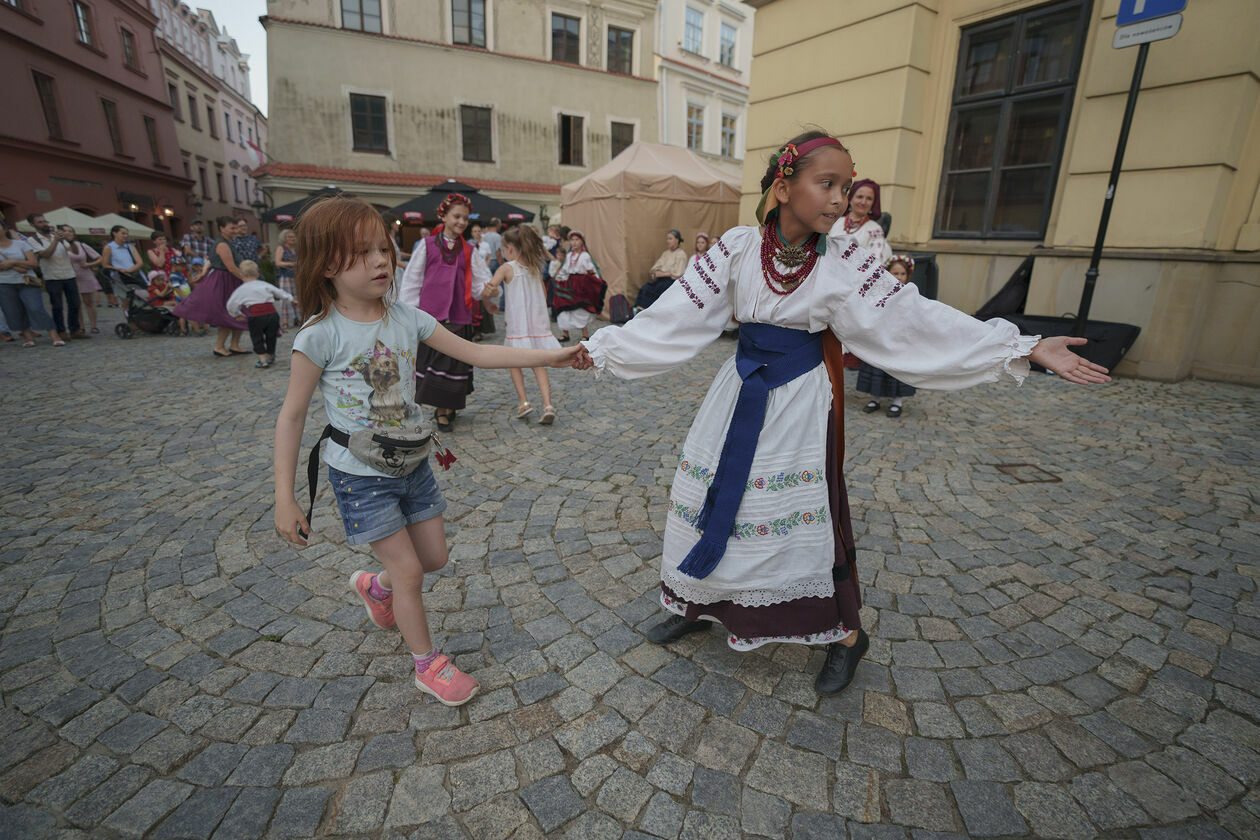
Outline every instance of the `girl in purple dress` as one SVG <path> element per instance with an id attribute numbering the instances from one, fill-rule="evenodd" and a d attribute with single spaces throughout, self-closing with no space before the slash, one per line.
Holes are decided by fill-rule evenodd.
<path id="1" fill-rule="evenodd" d="M 213 354 L 218 357 L 249 353 L 240 344 L 242 333 L 248 328 L 247 323 L 229 316 L 226 306 L 228 298 L 241 285 L 240 272 L 232 253 L 230 239 L 236 229 L 236 219 L 229 217 L 220 217 L 218 221 L 222 238 L 217 240 L 209 258 L 209 271 L 197 283 L 192 293 L 172 309 L 175 316 L 194 322 L 213 325 L 218 328 Z M 225 345 L 230 334 L 231 340 L 230 348 Z"/>

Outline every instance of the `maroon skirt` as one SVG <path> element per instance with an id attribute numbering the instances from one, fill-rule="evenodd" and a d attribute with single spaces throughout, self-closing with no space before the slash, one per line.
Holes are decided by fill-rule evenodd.
<path id="1" fill-rule="evenodd" d="M 860 629 L 861 588 L 858 581 L 855 545 L 852 534 L 849 504 L 841 470 L 837 467 L 834 423 L 829 415 L 827 426 L 827 480 L 835 546 L 832 573 L 836 593 L 830 597 L 807 597 L 766 606 L 752 607 L 724 601 L 698 605 L 684 600 L 662 583 L 662 594 L 671 601 L 675 611 L 682 610 L 688 619 L 695 620 L 705 617 L 716 619 L 734 636 L 746 639 L 773 637 L 807 636 L 831 630 L 841 625 L 849 631 Z"/>
<path id="2" fill-rule="evenodd" d="M 197 285 L 190 295 L 176 305 L 172 311 L 176 316 L 196 322 L 233 330 L 248 330 L 248 325 L 245 321 L 232 318 L 227 312 L 226 304 L 232 293 L 241 285 L 241 281 L 224 269 L 212 269 Z"/>

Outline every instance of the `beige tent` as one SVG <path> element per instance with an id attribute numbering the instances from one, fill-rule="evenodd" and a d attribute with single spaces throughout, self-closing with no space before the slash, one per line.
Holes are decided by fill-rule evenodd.
<path id="1" fill-rule="evenodd" d="M 671 229 L 678 229 L 683 235 L 683 247 L 691 256 L 697 232 L 705 231 L 715 238 L 737 223 L 741 184 L 737 177 L 721 171 L 685 148 L 637 141 L 602 168 L 562 188 L 561 207 L 565 224 L 582 232 L 608 286 L 608 297 L 623 293 L 632 301 L 656 259 L 665 248 L 665 234 Z"/>
<path id="2" fill-rule="evenodd" d="M 93 220 L 96 227 L 103 227 L 107 233 L 109 229 L 117 225 L 123 225 L 127 230 L 130 237 L 144 240 L 151 239 L 156 231 L 152 228 L 117 214 L 110 213 L 97 217 Z"/>
<path id="3" fill-rule="evenodd" d="M 68 207 L 63 207 L 43 213 L 47 221 L 55 226 L 66 224 L 71 226 L 76 234 L 81 236 L 86 235 L 104 234 L 108 230 L 100 226 L 92 217 Z M 24 233 L 32 233 L 35 229 L 24 219 L 16 223 L 17 229 Z"/>

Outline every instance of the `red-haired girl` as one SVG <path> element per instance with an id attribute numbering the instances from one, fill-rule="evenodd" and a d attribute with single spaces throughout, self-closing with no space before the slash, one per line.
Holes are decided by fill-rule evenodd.
<path id="1" fill-rule="evenodd" d="M 451 193 L 439 204 L 438 215 L 442 222 L 429 237 L 416 244 L 402 278 L 398 299 L 431 315 L 448 330 L 462 338 L 471 340 L 474 336 L 475 303 L 480 299 L 485 284 L 491 280 L 487 264 L 463 238 L 472 210 L 472 202 L 461 194 Z M 416 397 L 418 403 L 436 407 L 435 417 L 439 430 L 450 430 L 456 411 L 465 409 L 467 396 L 474 391 L 472 366 L 433 348 L 423 349 L 416 366 Z"/>
<path id="2" fill-rule="evenodd" d="M 844 444 L 840 337 L 862 357 L 915 384 L 951 390 L 1003 378 L 1023 381 L 1030 358 L 1075 383 L 1109 381 L 1104 370 L 1067 350 L 1085 339 L 1026 337 L 1005 321 L 980 322 L 949 307 L 920 297 L 913 285 L 902 285 L 884 271 L 882 260 L 832 228 L 845 212 L 855 171 L 849 152 L 833 137 L 814 130 L 792 139 L 774 154 L 762 182 L 763 196 L 756 215 L 764 226 L 731 228 L 651 307 L 621 328 L 601 330 L 585 344 L 595 367 L 627 379 L 659 374 L 684 365 L 722 332 L 732 314 L 740 323 L 739 350 L 721 367 L 687 435 L 670 494 L 663 547 L 661 602 L 671 615 L 647 634 L 661 645 L 718 621 L 725 625 L 730 646 L 743 651 L 771 642 L 829 645 L 828 656 L 814 686 L 820 694 L 834 694 L 848 685 L 869 642 L 859 620 L 860 596 L 847 500 L 841 474 Z"/>
<path id="3" fill-rule="evenodd" d="M 288 389 L 275 429 L 275 526 L 284 539 L 303 547 L 311 527 L 294 496 L 294 479 L 302 433 L 311 397 L 318 386 L 331 428 L 324 456 L 349 545 L 369 544 L 385 568 L 379 575 L 356 570 L 349 581 L 373 623 L 382 628 L 397 626 L 412 652 L 416 687 L 450 706 L 464 703 L 478 690 L 478 683 L 434 648 L 421 594 L 424 573 L 438 571 L 448 560 L 442 517 L 446 504 L 425 457 L 399 469 L 397 449 L 381 448 L 377 457 L 356 447 L 362 442 L 391 445 L 411 432 L 415 440 L 424 436 L 415 399 L 416 347 L 429 348 L 470 365 L 485 367 L 570 366 L 580 349 L 526 350 L 474 344 L 443 328 L 433 316 L 395 299 L 395 253 L 385 223 L 371 206 L 357 199 L 335 196 L 308 207 L 297 227 L 299 261 L 296 280 L 300 310 L 310 316 L 295 338 Z"/>

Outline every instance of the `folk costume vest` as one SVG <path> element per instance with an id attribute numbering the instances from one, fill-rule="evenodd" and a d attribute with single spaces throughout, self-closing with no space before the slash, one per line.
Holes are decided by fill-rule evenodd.
<path id="1" fill-rule="evenodd" d="M 438 242 L 443 233 L 439 230 L 424 240 L 426 250 L 425 274 L 417 307 L 430 314 L 439 321 L 459 326 L 471 324 L 473 307 L 472 288 L 472 251 L 468 243 L 460 238 L 453 255 Z"/>

